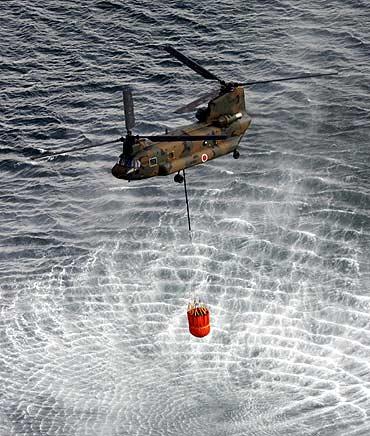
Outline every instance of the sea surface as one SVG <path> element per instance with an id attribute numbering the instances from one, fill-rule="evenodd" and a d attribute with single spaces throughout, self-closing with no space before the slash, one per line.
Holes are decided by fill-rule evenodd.
<path id="1" fill-rule="evenodd" d="M 76 1 L 6 0 L 0 6 L 0 436 L 149 436 L 365 436 L 370 434 L 370 10 L 368 0 L 169 1 L 128 0 Z M 218 76 L 228 81 L 255 81 L 302 74 L 338 71 L 338 76 L 253 86 L 246 89 L 246 102 L 253 121 L 240 146 L 241 159 L 235 160 L 229 155 L 186 171 L 193 231 L 189 238 L 183 187 L 173 182 L 172 176 L 129 183 L 113 178 L 110 172 L 121 150 L 118 144 L 42 160 L 30 160 L 44 151 L 56 151 L 115 139 L 125 133 L 122 99 L 122 86 L 131 84 L 135 100 L 136 132 L 157 134 L 194 121 L 194 114 L 174 115 L 176 108 L 217 87 L 217 83 L 207 81 L 162 50 L 163 43 L 173 45 Z M 209 304 L 213 329 L 208 337 L 199 340 L 188 333 L 186 303 L 196 296 Z"/>

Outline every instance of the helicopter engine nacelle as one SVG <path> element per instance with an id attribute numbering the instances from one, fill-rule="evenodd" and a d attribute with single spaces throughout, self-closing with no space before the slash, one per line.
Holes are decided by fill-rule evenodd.
<path id="1" fill-rule="evenodd" d="M 237 112 L 239 113 L 228 115 L 222 115 L 213 123 L 220 127 L 226 127 L 228 126 L 239 119 L 243 116 L 241 112 Z"/>

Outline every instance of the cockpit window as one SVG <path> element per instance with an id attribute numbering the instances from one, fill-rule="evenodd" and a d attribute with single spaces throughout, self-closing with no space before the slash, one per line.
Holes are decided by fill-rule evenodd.
<path id="1" fill-rule="evenodd" d="M 154 157 L 150 159 L 149 162 L 150 166 L 154 166 L 157 165 L 157 159 L 158 158 Z"/>
<path id="2" fill-rule="evenodd" d="M 132 168 L 136 169 L 140 168 L 141 164 L 139 160 L 125 157 L 121 157 L 119 160 L 119 164 L 128 168 Z"/>

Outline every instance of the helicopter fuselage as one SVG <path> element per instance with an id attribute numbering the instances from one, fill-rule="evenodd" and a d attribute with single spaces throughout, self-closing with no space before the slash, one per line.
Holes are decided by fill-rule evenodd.
<path id="1" fill-rule="evenodd" d="M 236 150 L 243 136 L 250 125 L 251 119 L 246 112 L 244 94 L 244 87 L 237 86 L 222 93 L 208 103 L 207 109 L 203 109 L 203 115 L 200 121 L 169 132 L 168 135 L 190 135 L 188 141 L 173 141 L 156 143 L 143 139 L 136 140 L 130 154 L 122 154 L 119 160 L 112 169 L 112 174 L 119 179 L 132 180 L 138 180 L 158 176 L 165 176 L 208 161 L 227 154 Z M 225 135 L 228 139 L 218 140 L 190 140 L 194 135 Z"/>

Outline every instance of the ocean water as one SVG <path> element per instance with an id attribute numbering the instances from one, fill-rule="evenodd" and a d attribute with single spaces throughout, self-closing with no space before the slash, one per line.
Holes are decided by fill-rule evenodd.
<path id="1" fill-rule="evenodd" d="M 370 433 L 370 58 L 370 14 L 367 0 L 184 1 L 72 1 L 2 1 L 0 20 L 0 174 L 0 435 L 113 436 L 206 435 L 219 436 L 364 436 Z M 121 89 L 127 84 L 133 86 L 137 132 L 156 133 L 194 121 L 193 114 L 175 115 L 173 110 L 218 85 L 205 80 L 160 49 L 167 42 L 226 80 L 246 81 L 337 70 L 339 76 L 248 87 L 245 100 L 253 122 L 241 144 L 239 161 L 227 156 L 186 171 L 193 231 L 189 239 L 183 189 L 171 176 L 129 183 L 112 178 L 110 171 L 120 152 L 119 146 L 109 146 L 41 161 L 29 159 L 39 153 L 114 139 L 124 133 Z M 213 330 L 205 339 L 189 336 L 186 317 L 187 301 L 196 296 L 209 303 Z"/>

